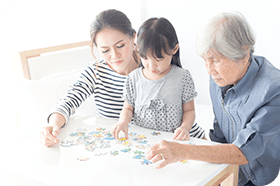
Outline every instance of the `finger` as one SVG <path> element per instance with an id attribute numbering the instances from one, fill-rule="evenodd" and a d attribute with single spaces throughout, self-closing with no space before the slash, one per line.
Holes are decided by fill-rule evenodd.
<path id="1" fill-rule="evenodd" d="M 175 132 L 173 139 L 173 140 L 177 140 L 176 139 L 178 136 L 180 132 L 180 131 L 176 129 Z"/>
<path id="2" fill-rule="evenodd" d="M 186 139 L 187 140 L 191 139 L 190 138 L 190 136 L 188 132 Z"/>
<path id="3" fill-rule="evenodd" d="M 164 160 L 164 158 L 162 154 L 160 153 L 158 154 L 156 154 L 150 161 L 153 163 L 155 163 L 159 161 Z"/>
<path id="4" fill-rule="evenodd" d="M 128 130 L 126 130 L 124 131 L 125 135 L 125 138 L 128 139 Z"/>
<path id="5" fill-rule="evenodd" d="M 113 126 L 110 131 L 110 132 L 114 137 L 115 139 L 115 134 L 116 126 Z"/>
<path id="6" fill-rule="evenodd" d="M 159 148 L 160 144 L 161 143 L 158 143 L 150 147 L 146 154 L 146 156 L 152 151 Z"/>
<path id="7" fill-rule="evenodd" d="M 179 132 L 178 133 L 175 139 L 176 140 L 180 140 L 182 137 L 183 132 L 181 131 Z"/>
<path id="8" fill-rule="evenodd" d="M 146 158 L 149 160 L 151 160 L 157 155 L 162 153 L 162 149 L 154 149 L 156 150 L 152 150 L 147 153 L 149 154 L 146 154 Z"/>
<path id="9" fill-rule="evenodd" d="M 156 169 L 160 169 L 164 167 L 169 164 L 169 161 L 167 160 L 165 160 L 161 162 L 157 165 L 156 164 Z"/>
<path id="10" fill-rule="evenodd" d="M 52 135 L 55 137 L 57 137 L 60 132 L 60 129 L 57 127 L 53 127 Z"/>
<path id="11" fill-rule="evenodd" d="M 186 138 L 186 134 L 183 132 L 181 132 L 179 136 L 178 135 L 177 140 L 184 140 Z"/>
<path id="12" fill-rule="evenodd" d="M 46 130 L 43 131 L 44 136 L 50 140 L 55 143 L 59 142 L 58 141 L 50 132 L 50 131 L 46 129 Z"/>
<path id="13" fill-rule="evenodd" d="M 47 147 L 48 147 L 54 144 L 54 143 L 44 136 L 42 132 L 40 132 L 40 140 L 41 144 Z"/>

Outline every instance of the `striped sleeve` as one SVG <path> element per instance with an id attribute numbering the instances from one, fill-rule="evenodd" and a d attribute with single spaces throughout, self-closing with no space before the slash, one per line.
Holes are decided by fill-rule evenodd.
<path id="1" fill-rule="evenodd" d="M 205 136 L 205 130 L 203 130 L 196 122 L 192 127 L 189 133 L 191 137 L 193 137 L 203 139 Z"/>
<path id="2" fill-rule="evenodd" d="M 89 63 L 87 67 L 83 70 L 82 71 L 79 78 L 77 79 L 75 83 L 69 86 L 69 88 L 66 93 L 56 104 L 52 110 L 50 116 L 49 114 L 48 120 L 52 113 L 59 113 L 63 115 L 66 121 L 65 125 L 66 124 L 67 124 L 71 115 L 73 115 L 80 106 L 88 97 L 94 93 L 94 90 L 96 86 L 96 77 L 95 72 L 96 64 L 90 63 Z"/>

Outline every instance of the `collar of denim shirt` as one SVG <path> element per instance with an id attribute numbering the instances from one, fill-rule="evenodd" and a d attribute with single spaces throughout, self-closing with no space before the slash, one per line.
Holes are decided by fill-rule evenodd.
<path id="1" fill-rule="evenodd" d="M 242 101 L 245 103 L 248 98 L 249 98 L 252 88 L 253 88 L 255 79 L 257 75 L 257 73 L 256 73 L 259 69 L 260 68 L 259 65 L 255 59 L 254 55 L 246 72 L 239 82 L 234 86 L 230 85 L 228 85 L 224 87 L 220 87 L 220 93 L 221 93 L 227 89 L 229 89 L 225 91 L 233 90 L 237 95 L 237 96 L 241 97 Z"/>

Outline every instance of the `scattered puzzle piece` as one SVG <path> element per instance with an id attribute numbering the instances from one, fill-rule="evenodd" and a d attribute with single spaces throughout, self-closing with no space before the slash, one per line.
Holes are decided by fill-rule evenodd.
<path id="1" fill-rule="evenodd" d="M 122 150 L 121 151 L 126 153 L 131 151 L 131 148 L 127 148 Z"/>
<path id="2" fill-rule="evenodd" d="M 187 160 L 180 160 L 180 162 L 184 164 L 187 163 Z"/>
<path id="3" fill-rule="evenodd" d="M 139 154 L 132 157 L 135 159 L 143 159 L 144 157 L 144 155 Z"/>
<path id="4" fill-rule="evenodd" d="M 86 156 L 82 156 L 76 159 L 80 161 L 85 161 L 89 159 L 90 158 Z"/>
<path id="5" fill-rule="evenodd" d="M 135 153 L 133 154 L 144 154 L 144 152 L 142 151 L 137 150 L 133 152 Z"/>
<path id="6" fill-rule="evenodd" d="M 143 159 L 143 161 L 141 161 L 141 165 L 145 165 L 143 164 L 147 165 L 152 164 L 152 162 L 146 159 Z"/>
<path id="7" fill-rule="evenodd" d="M 115 151 L 110 151 L 110 154 L 114 156 L 118 155 L 118 151 L 114 150 Z"/>
<path id="8" fill-rule="evenodd" d="M 154 135 L 152 136 L 157 136 L 162 134 L 159 132 L 154 132 L 150 134 Z"/>

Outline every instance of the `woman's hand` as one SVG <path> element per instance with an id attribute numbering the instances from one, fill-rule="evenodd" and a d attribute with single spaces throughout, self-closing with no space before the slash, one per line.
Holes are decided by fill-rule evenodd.
<path id="1" fill-rule="evenodd" d="M 175 130 L 173 140 L 188 140 L 190 138 L 189 131 L 185 128 L 182 126 L 180 127 L 179 127 Z"/>
<path id="2" fill-rule="evenodd" d="M 184 154 L 185 150 L 187 150 L 183 148 L 186 148 L 185 145 L 175 142 L 169 142 L 164 140 L 160 142 L 151 147 L 147 153 L 146 154 L 146 158 L 154 163 L 163 160 L 163 161 L 159 163 L 156 167 L 158 169 L 162 168 L 171 163 L 174 163 L 178 161 L 183 160 L 185 159 Z"/>
<path id="3" fill-rule="evenodd" d="M 127 138 L 128 140 L 128 124 L 123 123 L 119 123 L 115 125 L 111 128 L 110 133 L 111 131 L 111 134 L 115 137 L 113 138 L 119 139 L 119 132 L 122 131 L 124 132 L 126 140 Z"/>
<path id="4" fill-rule="evenodd" d="M 60 131 L 60 128 L 56 126 L 48 125 L 50 126 L 47 126 L 43 127 L 42 132 L 41 130 L 39 135 L 40 137 L 40 142 L 44 145 L 48 147 L 49 147 L 55 144 L 61 142 L 55 137 L 57 137 Z"/>

